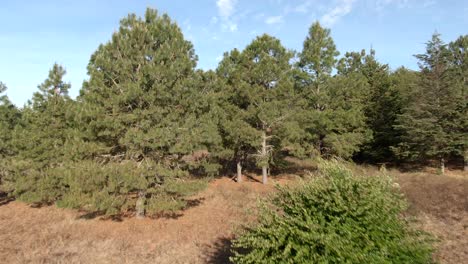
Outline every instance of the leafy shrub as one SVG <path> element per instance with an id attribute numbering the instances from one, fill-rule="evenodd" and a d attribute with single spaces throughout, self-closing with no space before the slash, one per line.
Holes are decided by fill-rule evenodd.
<path id="1" fill-rule="evenodd" d="M 432 249 L 427 236 L 410 228 L 400 214 L 406 209 L 406 204 L 400 193 L 395 189 L 390 178 L 381 175 L 372 177 L 356 176 L 337 162 L 322 162 L 319 166 L 320 175 L 311 179 L 296 187 L 278 187 L 279 192 L 274 198 L 271 204 L 263 204 L 258 225 L 246 229 L 234 242 L 234 256 L 231 260 L 237 263 L 430 263 Z"/>

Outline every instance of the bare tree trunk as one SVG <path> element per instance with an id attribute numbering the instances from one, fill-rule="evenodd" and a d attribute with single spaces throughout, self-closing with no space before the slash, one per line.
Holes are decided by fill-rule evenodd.
<path id="1" fill-rule="evenodd" d="M 262 149 L 261 151 L 262 157 L 264 160 L 264 162 L 267 158 L 267 144 L 266 140 L 267 140 L 266 134 L 264 131 L 262 134 Z M 262 180 L 263 184 L 267 184 L 267 180 L 268 174 L 267 167 L 268 167 L 266 163 L 265 162 L 262 166 Z"/>
<path id="2" fill-rule="evenodd" d="M 467 172 L 468 170 L 468 150 L 465 150 L 464 153 L 464 171 Z"/>
<path id="3" fill-rule="evenodd" d="M 144 206 L 145 204 L 146 194 L 144 191 L 140 190 L 138 193 L 138 198 L 136 202 L 136 216 L 138 219 L 142 219 L 145 218 L 145 210 Z"/>
<path id="4" fill-rule="evenodd" d="M 440 160 L 440 171 L 443 176 L 445 173 L 445 159 L 442 157 Z"/>
<path id="5" fill-rule="evenodd" d="M 237 182 L 240 183 L 242 182 L 242 165 L 240 160 L 238 160 L 237 165 Z"/>

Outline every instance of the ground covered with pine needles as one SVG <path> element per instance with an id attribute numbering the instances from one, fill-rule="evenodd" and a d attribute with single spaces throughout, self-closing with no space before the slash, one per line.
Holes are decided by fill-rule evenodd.
<path id="1" fill-rule="evenodd" d="M 156 219 L 102 219 L 71 210 L 61 209 L 54 206 L 38 208 L 32 208 L 22 203 L 13 201 L 0 206 L 0 259 L 5 263 L 229 263 L 231 241 L 237 229 L 243 224 L 254 219 L 258 198 L 266 196 L 274 190 L 273 182 L 265 187 L 252 176 L 243 184 L 238 184 L 226 177 L 212 181 L 207 189 L 192 199 L 191 207 L 180 213 Z M 468 259 L 468 175 L 451 171 L 444 177 L 431 172 L 405 173 L 389 171 L 396 179 L 410 203 L 409 214 L 415 216 L 415 224 L 437 237 L 435 259 L 441 263 L 462 263 Z M 272 181 L 282 184 L 294 183 L 294 176 L 283 175 Z"/>

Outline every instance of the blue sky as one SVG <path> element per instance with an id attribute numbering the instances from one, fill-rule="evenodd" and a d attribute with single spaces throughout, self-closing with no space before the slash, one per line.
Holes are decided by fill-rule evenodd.
<path id="1" fill-rule="evenodd" d="M 224 51 L 236 48 L 243 49 L 256 35 L 267 33 L 278 37 L 288 49 L 300 50 L 310 24 L 317 20 L 332 29 L 332 35 L 339 50 L 343 54 L 347 51 L 355 51 L 372 47 L 376 50 L 378 59 L 382 62 L 387 63 L 394 69 L 402 65 L 413 69 L 417 69 L 417 62 L 412 55 L 424 52 L 424 43 L 428 41 L 435 30 L 442 34 L 442 38 L 447 42 L 456 39 L 459 35 L 468 34 L 468 1 L 464 0 L 271 0 L 147 0 L 40 0 L 2 0 L 0 8 L 0 80 L 9 86 L 7 94 L 14 103 L 21 106 L 30 98 L 37 87 L 47 76 L 48 71 L 54 62 L 60 63 L 66 67 L 68 73 L 65 79 L 72 83 L 71 95 L 76 96 L 86 75 L 86 67 L 91 54 L 95 51 L 99 44 L 108 41 L 113 33 L 118 27 L 120 19 L 130 13 L 143 14 L 146 7 L 151 7 L 167 13 L 180 25 L 187 39 L 191 40 L 199 57 L 198 67 L 204 69 L 215 69 Z"/>

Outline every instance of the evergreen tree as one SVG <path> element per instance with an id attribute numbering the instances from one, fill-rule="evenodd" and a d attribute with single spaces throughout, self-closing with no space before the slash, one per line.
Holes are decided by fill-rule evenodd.
<path id="1" fill-rule="evenodd" d="M 257 148 L 257 163 L 262 169 L 263 184 L 267 184 L 268 168 L 272 163 L 275 152 L 281 150 L 281 134 L 285 128 L 286 121 L 291 117 L 294 110 L 294 93 L 292 77 L 292 68 L 289 62 L 293 56 L 293 53 L 285 49 L 277 39 L 268 35 L 263 35 L 258 37 L 253 41 L 240 53 L 235 50 L 226 55 L 218 70 L 218 74 L 227 78 L 229 96 L 226 108 L 230 119 L 234 122 L 228 126 L 238 128 L 230 132 L 228 136 L 230 143 L 234 150 L 238 164 L 241 158 L 253 148 Z"/>
<path id="2" fill-rule="evenodd" d="M 308 36 L 304 42 L 303 50 L 299 55 L 299 61 L 297 65 L 301 72 L 297 77 L 297 88 L 300 92 L 302 100 L 298 103 L 303 109 L 297 112 L 298 123 L 306 133 L 303 138 L 303 145 L 308 149 L 308 145 L 314 146 L 317 153 L 326 156 L 333 155 L 348 158 L 357 151 L 366 138 L 365 118 L 363 114 L 363 96 L 367 88 L 362 75 L 352 72 L 332 76 L 332 72 L 338 64 L 336 58 L 339 54 L 331 37 L 329 29 L 325 29 L 317 22 L 311 26 Z"/>
<path id="3" fill-rule="evenodd" d="M 9 176 L 8 166 L 9 167 L 11 158 L 16 154 L 16 149 L 12 141 L 14 128 L 18 122 L 20 117 L 20 113 L 18 109 L 11 103 L 7 96 L 2 94 L 6 92 L 7 88 L 1 81 L 0 84 L 0 197 L 3 192 L 7 193 L 11 191 L 11 189 L 4 185 L 5 178 Z"/>
<path id="4" fill-rule="evenodd" d="M 125 167 L 119 176 L 128 183 L 123 189 L 124 193 L 109 189 L 105 196 L 108 202 L 123 195 L 131 202 L 131 197 L 139 197 L 131 208 L 135 208 L 140 216 L 154 204 L 160 197 L 156 188 L 165 182 L 175 180 L 184 176 L 188 170 L 196 170 L 202 167 L 204 173 L 215 173 L 219 166 L 208 161 L 214 153 L 220 150 L 221 138 L 218 133 L 216 106 L 210 104 L 211 96 L 203 94 L 205 82 L 209 82 L 210 76 L 193 72 L 197 59 L 191 43 L 185 40 L 180 29 L 166 14 L 160 16 L 154 9 L 147 9 L 144 18 L 140 18 L 133 14 L 121 20 L 119 29 L 108 43 L 101 45 L 91 58 L 88 68 L 89 80 L 84 83 L 79 100 L 83 103 L 82 119 L 86 126 L 86 140 L 96 142 L 101 150 L 95 154 L 96 158 L 123 164 L 126 162 L 142 164 L 144 168 L 140 173 L 125 174 Z"/>
<path id="5" fill-rule="evenodd" d="M 458 92 L 457 97 L 453 98 L 458 106 L 456 108 L 455 120 L 458 124 L 458 129 L 456 132 L 459 136 L 457 144 L 458 144 L 464 160 L 464 170 L 468 171 L 468 35 L 464 35 L 449 44 L 450 60 L 450 67 L 449 71 L 451 83 Z"/>
<path id="6" fill-rule="evenodd" d="M 62 148 L 67 138 L 67 122 L 69 122 L 68 110 L 71 100 L 68 95 L 68 91 L 71 85 L 62 80 L 67 71 L 60 65 L 54 64 L 50 70 L 48 77 L 43 83 L 38 86 L 39 91 L 34 93 L 32 101 L 24 110 L 21 126 L 17 131 L 17 143 L 20 148 L 19 157 L 25 160 L 31 160 L 41 168 L 54 165 L 64 161 L 64 149 Z"/>
<path id="7" fill-rule="evenodd" d="M 461 150 L 459 146 L 461 136 L 460 134 L 462 123 L 460 123 L 460 102 L 465 102 L 460 87 L 452 84 L 449 68 L 449 52 L 446 44 L 443 43 L 439 34 L 435 33 L 430 41 L 426 44 L 426 53 L 417 55 L 421 72 L 418 90 L 413 93 L 411 99 L 411 103 L 399 117 L 397 128 L 403 130 L 402 143 L 395 149 L 399 155 L 411 159 L 425 160 L 434 158 L 440 160 L 440 172 L 444 173 L 446 160 L 453 154 L 461 154 Z"/>
<path id="8" fill-rule="evenodd" d="M 47 203 L 55 201 L 62 193 L 64 183 L 61 176 L 49 172 L 54 168 L 59 167 L 69 160 L 69 150 L 73 148 L 67 146 L 70 142 L 69 131 L 72 126 L 71 114 L 69 110 L 72 104 L 71 99 L 67 96 L 70 85 L 62 80 L 67 71 L 61 66 L 55 63 L 50 71 L 47 79 L 38 86 L 39 91 L 34 94 L 32 101 L 23 111 L 22 117 L 14 132 L 14 143 L 18 150 L 12 169 L 14 170 L 12 182 L 15 196 L 21 200 L 36 203 Z"/>
<path id="9" fill-rule="evenodd" d="M 243 78 L 245 74 L 242 64 L 242 53 L 235 48 L 233 51 L 224 54 L 224 58 L 220 63 L 217 69 L 217 74 L 222 81 L 222 89 L 224 95 L 222 99 L 223 108 L 225 115 L 222 123 L 221 130 L 223 135 L 224 143 L 223 143 L 227 150 L 230 150 L 230 155 L 236 163 L 237 175 L 237 182 L 242 182 L 242 170 L 249 157 L 259 147 L 258 138 L 262 135 L 248 121 L 248 113 L 247 108 L 250 103 L 247 97 L 249 90 L 249 84 Z"/>
<path id="10" fill-rule="evenodd" d="M 336 58 L 339 54 L 332 38 L 330 35 L 330 30 L 322 27 L 319 22 L 315 22 L 309 29 L 309 33 L 303 44 L 303 49 L 299 56 L 299 61 L 297 65 L 301 70 L 302 72 L 299 76 L 299 85 L 303 92 L 303 94 L 308 100 L 308 106 L 319 111 L 323 110 L 323 105 L 321 105 L 322 97 L 325 96 L 326 91 L 324 86 L 331 76 L 332 70 L 335 68 L 337 60 Z"/>
<path id="11" fill-rule="evenodd" d="M 18 121 L 19 115 L 19 111 L 10 101 L 6 95 L 1 95 L 7 91 L 7 86 L 0 81 L 0 158 L 2 159 L 6 157 L 14 154 L 14 148 L 11 144 L 11 141 L 14 127 Z"/>
<path id="12" fill-rule="evenodd" d="M 398 144 L 399 133 L 394 127 L 397 115 L 401 114 L 402 102 L 403 99 L 397 86 L 401 85 L 397 77 L 404 73 L 402 69 L 398 75 L 391 75 L 388 65 L 379 63 L 375 57 L 375 51 L 371 49 L 368 55 L 364 49 L 360 52 L 349 52 L 339 62 L 338 73 L 348 75 L 352 73 L 359 73 L 363 75 L 368 85 L 369 90 L 364 93 L 366 103 L 364 110 L 366 118 L 366 124 L 372 133 L 372 137 L 361 148 L 361 150 L 356 157 L 367 161 L 376 162 L 387 162 L 396 160 L 390 147 Z"/>

